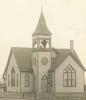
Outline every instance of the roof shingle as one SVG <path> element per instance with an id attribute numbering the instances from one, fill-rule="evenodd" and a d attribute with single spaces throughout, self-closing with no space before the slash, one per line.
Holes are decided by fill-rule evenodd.
<path id="1" fill-rule="evenodd" d="M 22 48 L 16 47 L 12 47 L 12 52 L 13 52 L 17 63 L 20 71 L 33 71 L 32 66 L 32 49 L 30 48 Z"/>

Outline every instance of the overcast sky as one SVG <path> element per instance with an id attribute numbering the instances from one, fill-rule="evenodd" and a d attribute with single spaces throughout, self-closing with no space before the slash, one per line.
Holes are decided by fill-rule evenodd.
<path id="1" fill-rule="evenodd" d="M 83 64 L 86 69 L 86 0 L 0 0 L 0 75 L 1 77 L 3 73 L 6 66 L 6 65 L 11 47 L 32 47 L 32 34 L 34 31 L 36 27 L 41 11 L 41 6 L 43 9 L 43 11 L 47 25 L 49 29 L 52 33 L 52 47 L 59 48 L 70 48 L 69 42 L 71 41 L 69 40 L 74 40 L 74 48 Z"/>

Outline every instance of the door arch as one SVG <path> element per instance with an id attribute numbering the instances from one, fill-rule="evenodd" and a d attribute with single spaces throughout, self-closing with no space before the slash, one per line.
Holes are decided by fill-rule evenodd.
<path id="1" fill-rule="evenodd" d="M 42 92 L 48 92 L 48 79 L 46 75 L 44 75 L 41 80 L 42 82 Z"/>

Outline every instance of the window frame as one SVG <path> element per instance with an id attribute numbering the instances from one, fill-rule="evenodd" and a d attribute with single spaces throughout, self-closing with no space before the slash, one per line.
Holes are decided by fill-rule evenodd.
<path id="1" fill-rule="evenodd" d="M 51 40 L 48 38 L 40 38 L 38 39 L 39 43 L 39 48 L 37 49 L 41 50 L 50 50 L 51 46 Z M 44 40 L 48 43 L 49 47 L 48 48 L 46 47 L 47 48 L 42 48 L 40 49 L 40 44 L 43 44 L 39 41 L 43 40 L 42 41 Z M 50 43 L 47 42 L 48 40 L 49 42 Z"/>
<path id="2" fill-rule="evenodd" d="M 76 87 L 76 70 L 70 65 L 68 65 L 63 71 L 63 85 L 65 87 Z M 72 78 L 68 79 L 68 74 L 71 73 L 71 77 Z M 67 73 L 67 79 L 64 78 L 64 74 Z M 73 70 L 69 72 L 67 70 L 66 70 L 67 68 L 70 70 L 72 67 Z M 71 81 L 71 85 L 69 86 L 68 81 L 70 80 Z M 75 79 L 73 79 L 73 75 L 72 77 L 73 73 L 75 73 L 75 77 L 74 75 Z M 64 84 L 65 82 L 64 83 L 65 79 L 67 83 L 66 83 L 67 85 Z M 73 81 L 75 81 L 75 84 L 73 86 Z M 67 71 L 65 72 L 64 73 L 65 70 Z M 70 66 L 70 68 L 68 68 L 69 67 Z"/>
<path id="3" fill-rule="evenodd" d="M 30 77 L 27 73 L 25 76 L 25 87 L 30 87 Z M 28 75 L 28 80 L 26 78 Z M 28 86 L 26 83 L 28 82 Z"/>
<path id="4" fill-rule="evenodd" d="M 12 67 L 11 72 L 11 86 L 14 87 L 15 87 L 15 71 L 14 67 Z"/>

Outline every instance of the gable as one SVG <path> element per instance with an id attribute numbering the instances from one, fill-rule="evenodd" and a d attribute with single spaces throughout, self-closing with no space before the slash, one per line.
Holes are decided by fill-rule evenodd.
<path id="1" fill-rule="evenodd" d="M 19 71 L 32 71 L 30 72 L 34 71 L 32 69 L 32 49 L 30 48 L 24 48 L 16 47 L 12 47 L 10 51 L 10 53 L 8 59 L 7 64 L 4 71 L 3 78 L 4 78 L 6 72 L 7 74 L 7 70 L 11 59 L 12 53 L 13 53 L 16 60 L 16 62 L 18 66 Z"/>
<path id="2" fill-rule="evenodd" d="M 19 73 L 19 68 L 16 61 L 15 57 L 13 52 L 12 52 L 9 62 L 7 71 L 7 75 L 11 73 L 11 71 L 16 71 L 14 72 Z"/>
<path id="3" fill-rule="evenodd" d="M 70 51 L 70 49 L 55 49 L 54 47 L 55 51 L 56 53 L 57 51 L 57 55 L 52 63 L 52 65 L 50 69 L 48 70 L 51 71 L 55 71 L 66 58 L 70 55 L 82 69 L 85 70 L 85 69 L 80 60 L 75 51 L 74 50 L 74 54 L 73 55 Z"/>
<path id="4" fill-rule="evenodd" d="M 56 70 L 58 70 L 60 66 L 63 66 L 65 68 L 70 65 L 71 66 L 77 71 L 78 70 L 82 70 L 83 72 L 83 69 L 75 60 L 71 55 L 68 55 L 68 56 L 60 65 Z"/>
<path id="5" fill-rule="evenodd" d="M 11 57 L 12 53 L 12 49 L 11 48 L 10 52 L 7 63 L 3 74 L 3 78 L 7 78 L 7 71 L 8 67 Z"/>
<path id="6" fill-rule="evenodd" d="M 64 91 L 71 92 L 71 91 L 74 92 L 82 91 L 80 92 L 84 91 L 84 86 L 83 88 L 84 84 L 84 77 L 83 79 L 84 75 L 84 71 L 77 63 L 71 56 L 70 54 L 59 66 L 55 71 L 55 77 L 56 75 L 55 79 L 56 78 L 55 84 L 57 84 L 55 88 L 56 92 L 60 92 L 58 91 L 62 92 L 66 92 Z M 65 68 L 68 73 L 68 69 L 70 69 L 66 67 L 70 66 L 74 69 L 73 72 L 75 71 L 76 75 L 75 73 L 76 81 L 75 86 L 73 87 L 69 87 L 69 88 L 64 86 L 64 81 L 65 77 L 64 79 Z M 70 74 L 70 71 L 69 72 Z M 74 88 L 76 89 L 73 89 Z"/>

